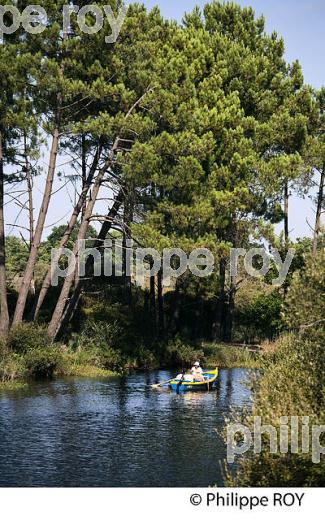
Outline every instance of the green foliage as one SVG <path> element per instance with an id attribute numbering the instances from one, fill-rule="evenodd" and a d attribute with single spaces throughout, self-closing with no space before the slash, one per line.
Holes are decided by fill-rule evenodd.
<path id="1" fill-rule="evenodd" d="M 87 320 L 79 334 L 73 334 L 69 342 L 69 346 L 72 350 L 76 351 L 79 358 L 80 363 L 90 364 L 107 369 L 117 370 L 121 369 L 123 362 L 123 357 L 120 350 L 113 348 L 117 341 L 119 336 L 120 330 L 116 325 L 98 321 Z"/>
<path id="2" fill-rule="evenodd" d="M 150 370 L 155 369 L 160 367 L 160 361 L 157 355 L 157 353 L 147 348 L 142 345 L 138 346 L 134 346 L 126 356 L 126 363 L 125 368 L 133 369 Z"/>
<path id="3" fill-rule="evenodd" d="M 2 359 L 8 352 L 7 343 L 5 339 L 1 337 L 0 338 L 0 359 Z"/>
<path id="4" fill-rule="evenodd" d="M 19 277 L 24 272 L 25 266 L 27 262 L 29 252 L 28 248 L 24 242 L 20 239 L 13 236 L 11 236 L 6 239 L 6 267 L 7 271 L 8 283 L 10 286 L 14 286 L 15 281 L 16 277 Z"/>
<path id="5" fill-rule="evenodd" d="M 203 345 L 205 356 L 207 366 L 212 367 L 217 366 L 221 368 L 260 368 L 260 354 L 257 352 L 249 350 L 248 348 L 238 347 L 231 345 L 209 344 L 211 345 Z"/>
<path id="6" fill-rule="evenodd" d="M 2 72 L 0 110 L 6 164 L 17 166 L 22 140 L 26 133 L 31 158 L 37 158 L 43 139 L 51 138 L 56 123 L 60 121 L 60 151 L 71 158 L 69 177 L 75 183 L 81 175 L 80 164 L 91 163 L 100 142 L 100 165 L 108 158 L 113 141 L 119 136 L 119 151 L 104 183 L 114 194 L 118 184 L 131 200 L 123 202 L 120 213 L 132 204 L 130 221 L 133 237 L 143 245 L 157 248 L 180 247 L 189 252 L 195 247 L 209 247 L 218 262 L 223 262 L 231 247 L 249 247 L 252 236 L 273 240 L 272 224 L 284 218 L 281 206 L 285 183 L 294 189 L 303 181 L 307 186 L 311 167 L 319 166 L 321 154 L 318 139 L 310 139 L 310 132 L 316 133 L 323 108 L 324 92 L 316 93 L 305 85 L 299 63 L 286 64 L 283 42 L 276 34 L 265 33 L 263 18 L 256 18 L 252 9 L 215 0 L 185 16 L 183 24 L 165 20 L 157 8 L 148 11 L 140 4 L 131 4 L 116 45 L 105 44 L 108 27 L 91 36 L 81 32 L 72 15 L 70 37 L 62 40 L 61 28 L 63 0 L 41 0 L 49 16 L 48 26 L 41 35 L 24 34 L 23 29 L 6 38 L 0 50 Z M 89 304 L 84 297 L 81 311 L 67 331 L 78 330 L 85 315 L 87 320 L 78 338 L 73 337 L 71 343 L 77 351 L 94 357 L 94 363 L 117 368 L 129 363 L 149 366 L 157 354 L 152 346 L 159 335 L 166 340 L 178 333 L 193 340 L 203 337 L 211 339 L 228 324 L 237 282 L 223 278 L 218 267 L 208 280 L 190 280 L 164 298 L 167 334 L 157 333 L 157 316 L 147 313 L 150 303 L 132 287 L 135 302 L 128 306 L 123 290 L 108 296 L 112 284 L 103 288 L 94 282 L 88 284 L 89 292 L 101 294 Z M 237 331 L 245 338 L 274 337 L 281 329 L 279 292 L 258 295 L 236 314 Z M 17 237 L 7 240 L 7 265 L 10 285 L 16 290 L 28 256 L 28 246 Z M 48 269 L 50 248 L 57 246 L 66 226 L 58 226 L 39 247 L 38 260 L 33 273 L 37 286 Z M 10 345 L 15 352 L 24 352 L 47 343 L 44 334 L 26 336 L 23 331 L 11 332 Z M 179 344 L 180 350 L 170 345 L 165 360 L 174 364 L 192 357 L 191 347 Z M 49 322 L 59 289 L 50 290 L 41 312 L 41 320 Z M 67 244 L 72 248 L 81 225 L 76 225 Z M 126 121 L 125 115 L 141 97 L 141 102 Z M 116 11 L 121 2 L 112 0 L 110 4 Z M 66 171 L 58 171 L 59 178 L 66 180 Z M 295 270 L 305 261 L 300 255 Z M 89 226 L 88 237 L 97 233 Z"/>
<path id="7" fill-rule="evenodd" d="M 49 347 L 45 348 L 37 347 L 30 350 L 25 354 L 24 358 L 24 362 L 28 371 L 29 376 L 35 379 L 41 379 L 52 378 L 55 371 L 57 371 L 62 363 L 62 355 L 59 350 L 53 347 Z"/>
<path id="8" fill-rule="evenodd" d="M 26 368 L 20 356 L 14 354 L 8 355 L 10 354 L 3 355 L 2 356 L 0 352 L 0 382 L 5 383 L 12 382 L 16 380 L 20 380 L 24 378 L 26 374 Z"/>
<path id="9" fill-rule="evenodd" d="M 292 330 L 299 331 L 306 331 L 316 329 L 320 332 L 325 331 L 325 256 L 324 250 L 320 250 L 315 260 L 308 259 L 305 267 L 295 274 L 286 299 L 284 317 L 288 327 Z"/>
<path id="10" fill-rule="evenodd" d="M 51 341 L 47 333 L 46 328 L 41 326 L 30 323 L 22 323 L 11 329 L 8 339 L 8 348 L 14 352 L 23 354 L 33 349 L 45 349 L 50 347 Z"/>
<path id="11" fill-rule="evenodd" d="M 262 359 L 262 376 L 253 382 L 254 392 L 253 415 L 245 417 L 245 423 L 249 428 L 253 429 L 253 416 L 260 416 L 263 424 L 275 426 L 279 434 L 280 418 L 286 416 L 309 417 L 310 427 L 323 425 L 325 420 L 325 364 L 324 345 L 325 331 L 324 252 L 320 251 L 316 260 L 309 259 L 304 269 L 294 275 L 286 301 L 285 319 L 288 327 L 296 333 L 282 337 L 266 351 L 266 355 Z M 313 464 L 311 453 L 291 453 L 291 441 L 289 441 L 289 453 L 271 455 L 268 440 L 264 438 L 262 453 L 258 455 L 251 454 L 239 463 L 239 470 L 235 478 L 229 477 L 229 483 L 238 486 L 294 486 L 298 487 L 309 486 L 323 486 L 325 482 L 325 463 L 322 457 L 320 464 Z M 301 433 L 299 441 L 301 447 Z"/>
<path id="12" fill-rule="evenodd" d="M 251 341 L 259 341 L 265 339 L 271 339 L 276 337 L 283 329 L 283 322 L 281 316 L 283 301 L 282 297 L 278 290 L 275 291 L 256 295 L 253 301 L 244 306 L 237 312 L 236 319 L 238 327 L 244 331 L 245 337 Z"/>
<path id="13" fill-rule="evenodd" d="M 190 366 L 196 361 L 203 361 L 204 357 L 204 351 L 195 349 L 195 347 L 185 344 L 180 337 L 179 337 L 167 343 L 166 349 L 163 356 L 164 362 L 167 366 L 174 367 L 180 367 L 185 368 Z"/>
<path id="14" fill-rule="evenodd" d="M 279 339 L 268 354 L 264 356 L 264 362 L 262 366 L 263 375 L 254 382 L 254 398 L 253 413 L 244 419 L 244 424 L 253 431 L 253 416 L 261 416 L 262 424 L 273 425 L 277 430 L 279 439 L 280 417 L 309 417 L 311 426 L 324 424 L 325 372 L 325 363 L 324 348 L 322 342 L 308 337 L 298 338 L 290 334 Z M 306 454 L 297 454 L 291 453 L 291 443 L 289 434 L 289 454 L 270 454 L 269 437 L 263 438 L 262 453 L 254 455 L 251 453 L 240 461 L 238 471 L 235 477 L 229 476 L 228 484 L 243 487 L 247 486 L 260 487 L 286 487 L 323 486 L 325 482 L 325 465 L 323 457 L 320 464 L 313 464 L 311 452 Z M 298 442 L 301 447 L 301 428 Z"/>

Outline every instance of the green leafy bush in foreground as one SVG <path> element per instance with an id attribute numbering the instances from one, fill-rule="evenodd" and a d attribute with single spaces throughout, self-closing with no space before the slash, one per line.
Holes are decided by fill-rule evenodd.
<path id="1" fill-rule="evenodd" d="M 262 453 L 253 455 L 252 450 L 240 461 L 237 474 L 229 477 L 228 484 L 238 486 L 269 486 L 273 487 L 286 486 L 325 486 L 325 460 L 324 455 L 317 464 L 312 461 L 312 449 L 307 453 L 301 453 L 301 417 L 308 417 L 310 433 L 313 425 L 320 426 L 325 425 L 325 253 L 322 249 L 316 259 L 311 258 L 307 260 L 306 267 L 294 275 L 286 300 L 284 317 L 288 327 L 292 332 L 278 339 L 262 358 L 262 376 L 253 382 L 253 413 L 240 420 L 253 432 L 254 415 L 260 417 L 262 424 L 275 427 L 280 438 L 280 417 L 287 417 L 296 417 L 300 418 L 299 441 L 300 450 L 298 454 L 292 453 L 290 431 L 288 453 L 271 454 L 269 435 L 262 438 Z M 324 447 L 324 433 L 320 439 L 320 444 Z"/>
<path id="2" fill-rule="evenodd" d="M 254 454 L 252 449 L 240 460 L 236 476 L 228 476 L 228 484 L 236 486 L 268 487 L 283 486 L 325 486 L 325 462 L 323 457 L 319 465 L 312 462 L 312 450 L 306 454 L 301 454 L 301 417 L 309 417 L 310 425 L 325 425 L 325 365 L 324 346 L 315 335 L 302 337 L 287 335 L 277 341 L 273 350 L 263 357 L 262 370 L 262 377 L 253 382 L 254 396 L 253 403 L 253 413 L 243 418 L 235 418 L 254 432 L 254 417 L 260 417 L 263 425 L 270 425 L 276 428 L 278 437 L 280 439 L 280 417 L 289 417 L 289 427 L 291 416 L 300 418 L 299 444 L 300 448 L 300 454 L 291 453 L 291 441 L 289 432 L 289 449 L 287 453 L 270 454 L 270 440 L 268 435 L 262 436 L 262 453 Z"/>

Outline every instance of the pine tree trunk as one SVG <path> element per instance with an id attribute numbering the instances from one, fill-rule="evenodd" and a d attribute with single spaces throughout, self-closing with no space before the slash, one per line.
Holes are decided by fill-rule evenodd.
<path id="1" fill-rule="evenodd" d="M 157 275 L 157 289 L 158 311 L 158 333 L 160 338 L 164 340 L 165 334 L 165 320 L 164 307 L 163 288 L 162 279 L 163 273 L 162 275 L 162 270 L 160 269 Z"/>
<path id="2" fill-rule="evenodd" d="M 180 331 L 180 326 L 181 304 L 181 300 L 180 289 L 179 278 L 177 278 L 176 281 L 174 296 L 173 301 L 173 314 L 172 312 L 173 320 L 173 329 L 175 334 L 178 334 Z"/>
<path id="3" fill-rule="evenodd" d="M 133 205 L 130 186 L 127 193 L 124 205 L 124 219 L 123 242 L 123 271 L 124 287 L 126 298 L 126 302 L 128 306 L 132 306 L 132 281 L 130 273 L 128 273 L 127 262 L 127 257 L 130 253 L 129 249 L 127 246 L 128 241 L 132 239 L 130 227 L 132 223 L 133 219 Z"/>
<path id="4" fill-rule="evenodd" d="M 220 287 L 218 303 L 217 308 L 217 320 L 216 320 L 219 325 L 219 339 L 223 339 L 224 335 L 225 322 L 227 314 L 226 304 L 227 306 L 226 297 L 226 292 L 225 288 L 226 278 L 226 260 L 222 258 L 220 261 L 219 273 L 220 279 Z"/>
<path id="5" fill-rule="evenodd" d="M 5 239 L 4 205 L 4 168 L 3 145 L 3 141 L 2 132 L 0 132 L 0 336 L 6 336 L 9 328 L 9 318 L 7 298 L 6 269 Z"/>
<path id="6" fill-rule="evenodd" d="M 224 342 L 229 343 L 232 341 L 233 333 L 234 316 L 235 306 L 236 283 L 232 282 L 228 297 L 227 306 L 227 311 L 225 317 L 223 333 L 223 338 L 222 338 Z"/>
<path id="7" fill-rule="evenodd" d="M 287 253 L 289 246 L 289 187 L 288 182 L 285 183 L 284 192 L 284 229 L 285 245 L 285 249 Z"/>
<path id="8" fill-rule="evenodd" d="M 52 193 L 52 189 L 56 165 L 60 137 L 58 125 L 54 131 L 52 141 L 49 166 L 45 189 L 42 203 L 36 227 L 34 235 L 31 249 L 25 270 L 22 283 L 20 288 L 13 321 L 13 325 L 22 322 L 27 298 L 37 259 L 38 250 L 40 245 L 45 222 L 47 214 Z M 62 104 L 62 99 L 60 103 Z"/>
<path id="9" fill-rule="evenodd" d="M 315 223 L 315 227 L 313 241 L 313 259 L 315 259 L 317 255 L 318 242 L 319 236 L 321 229 L 321 218 L 324 201 L 325 176 L 325 162 L 321 171 L 321 175 L 318 195 L 317 202 L 316 214 Z"/>
<path id="10" fill-rule="evenodd" d="M 29 226 L 29 254 L 31 251 L 33 242 L 34 232 L 34 218 L 33 195 L 33 180 L 32 173 L 30 165 L 28 158 L 27 141 L 26 135 L 24 135 L 24 151 L 25 159 L 26 179 L 28 195 L 28 204 Z M 31 294 L 35 296 L 35 287 L 34 272 L 32 278 L 30 285 Z"/>
<path id="11" fill-rule="evenodd" d="M 73 317 L 77 309 L 85 284 L 85 280 L 78 278 L 78 281 L 75 287 L 72 295 L 64 312 L 60 325 L 57 336 L 61 336 L 65 327 L 66 327 Z M 121 190 L 116 198 L 114 203 L 107 216 L 107 220 L 103 224 L 93 247 L 100 250 L 103 246 L 103 243 L 107 236 L 122 204 L 125 191 Z M 86 263 L 86 275 L 90 277 L 93 266 L 93 260 L 91 256 L 89 256 Z"/>
<path id="12" fill-rule="evenodd" d="M 101 168 L 96 178 L 91 195 L 82 220 L 73 252 L 77 265 L 79 261 L 80 248 L 79 248 L 81 240 L 85 240 L 89 225 L 89 224 L 102 182 L 105 174 L 111 165 L 118 147 L 119 139 L 117 138 L 113 146 L 109 156 L 103 168 Z M 51 338 L 55 338 L 59 328 L 68 298 L 69 298 L 70 291 L 75 278 L 75 271 L 66 277 L 50 323 L 48 328 L 48 332 Z"/>
<path id="13" fill-rule="evenodd" d="M 154 337 L 156 336 L 157 326 L 156 328 L 157 323 L 156 304 L 156 288 L 155 277 L 153 274 L 150 278 L 149 299 L 149 306 L 151 325 L 152 336 Z M 151 270 L 153 267 L 153 261 L 150 265 Z"/>
<path id="14" fill-rule="evenodd" d="M 57 253 L 57 259 L 59 259 L 62 254 L 63 250 L 67 244 L 76 225 L 81 211 L 85 212 L 84 207 L 87 197 L 89 191 L 100 159 L 102 149 L 102 145 L 100 143 L 97 150 L 87 178 L 84 184 L 78 200 L 72 214 L 69 222 L 60 241 Z M 32 319 L 36 321 L 45 298 L 51 285 L 52 271 L 50 266 L 45 277 L 32 314 Z"/>
<path id="15" fill-rule="evenodd" d="M 86 139 L 84 134 L 82 134 L 81 148 L 82 164 L 82 191 L 84 191 L 84 189 L 88 181 L 87 180 L 87 162 L 86 160 L 87 156 L 86 143 Z M 85 196 L 82 206 L 82 215 L 83 217 L 86 209 L 86 198 Z M 98 156 L 97 152 L 96 154 L 96 158 Z"/>

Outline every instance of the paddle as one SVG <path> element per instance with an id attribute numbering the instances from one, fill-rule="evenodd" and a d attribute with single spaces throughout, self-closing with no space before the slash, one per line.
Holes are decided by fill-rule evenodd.
<path id="1" fill-rule="evenodd" d="M 165 385 L 170 383 L 173 379 L 173 378 L 169 380 L 161 383 L 149 385 L 153 388 L 158 388 Z"/>

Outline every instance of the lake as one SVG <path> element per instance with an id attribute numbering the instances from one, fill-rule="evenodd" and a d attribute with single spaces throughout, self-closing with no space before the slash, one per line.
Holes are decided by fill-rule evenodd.
<path id="1" fill-rule="evenodd" d="M 27 388 L 16 392 L 0 393 L 0 486 L 49 487 L 202 487 L 213 485 L 223 486 L 222 463 L 226 455 L 226 448 L 220 435 L 224 426 L 224 419 L 232 409 L 250 408 L 250 390 L 245 384 L 251 371 L 244 369 L 220 370 L 217 389 L 209 393 L 184 393 L 179 395 L 166 389 L 153 390 L 149 385 L 156 382 L 170 379 L 174 373 L 163 371 L 135 374 L 126 377 L 107 380 L 72 378 L 35 383 Z"/>

